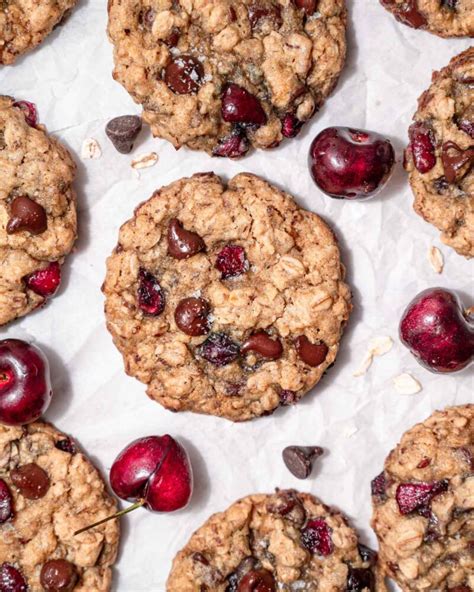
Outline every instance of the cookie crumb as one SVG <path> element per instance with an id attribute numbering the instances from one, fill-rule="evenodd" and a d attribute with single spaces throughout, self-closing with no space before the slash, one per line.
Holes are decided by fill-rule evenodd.
<path id="1" fill-rule="evenodd" d="M 443 270 L 444 266 L 444 258 L 442 252 L 436 246 L 431 246 L 429 250 L 428 255 L 429 261 L 433 269 L 436 273 L 441 274 Z"/>
<path id="2" fill-rule="evenodd" d="M 418 380 L 415 379 L 411 374 L 407 373 L 403 373 L 393 378 L 393 381 L 395 388 L 399 394 L 404 395 L 410 395 L 415 394 L 421 391 L 422 387 Z"/>
<path id="3" fill-rule="evenodd" d="M 131 160 L 131 167 L 136 170 L 147 168 L 154 166 L 158 161 L 158 155 L 154 151 L 149 153 L 141 154 L 135 159 Z"/>
<path id="4" fill-rule="evenodd" d="M 85 160 L 92 159 L 99 159 L 102 154 L 101 148 L 97 140 L 93 138 L 87 138 L 82 142 L 81 154 L 81 158 Z"/>

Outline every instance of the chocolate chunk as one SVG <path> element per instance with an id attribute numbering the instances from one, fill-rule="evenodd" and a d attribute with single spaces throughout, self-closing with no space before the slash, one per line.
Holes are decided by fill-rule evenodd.
<path id="1" fill-rule="evenodd" d="M 39 204 L 26 196 L 19 196 L 12 200 L 10 207 L 10 218 L 7 224 L 7 233 L 11 234 L 26 230 L 34 235 L 38 235 L 47 230 L 47 216 L 43 207 Z"/>
<path id="2" fill-rule="evenodd" d="M 24 497 L 31 500 L 36 500 L 45 496 L 50 486 L 50 481 L 46 472 L 35 463 L 28 463 L 11 471 L 10 476 L 13 483 Z"/>
<path id="3" fill-rule="evenodd" d="M 203 81 L 204 77 L 204 68 L 200 61 L 194 57 L 189 55 L 181 55 L 172 59 L 165 69 L 163 78 L 168 87 L 176 94 L 192 94 L 197 92 Z"/>
<path id="4" fill-rule="evenodd" d="M 294 343 L 298 354 L 301 360 L 306 364 L 312 367 L 316 367 L 323 363 L 326 358 L 328 351 L 328 347 L 323 343 L 312 343 L 304 334 L 295 339 Z"/>
<path id="5" fill-rule="evenodd" d="M 250 351 L 260 354 L 263 358 L 275 360 L 281 357 L 283 350 L 280 340 L 277 338 L 273 338 L 264 331 L 260 331 L 250 335 L 241 347 L 241 353 L 244 354 Z"/>
<path id="6" fill-rule="evenodd" d="M 276 592 L 276 584 L 272 574 L 268 571 L 264 569 L 260 569 L 258 570 L 252 570 L 245 575 L 240 582 L 237 588 L 237 592 Z"/>
<path id="7" fill-rule="evenodd" d="M 455 183 L 458 175 L 467 164 L 469 171 L 474 162 L 474 145 L 464 150 L 454 142 L 448 141 L 443 144 L 441 158 L 443 164 L 446 180 L 450 183 Z"/>
<path id="8" fill-rule="evenodd" d="M 40 581 L 43 588 L 46 592 L 71 592 L 73 589 L 77 580 L 77 574 L 75 566 L 71 563 L 63 559 L 49 560 L 42 567 L 40 575 Z"/>
<path id="9" fill-rule="evenodd" d="M 300 479 L 306 479 L 311 473 L 313 460 L 317 458 L 323 454 L 323 449 L 316 446 L 307 447 L 293 446 L 288 446 L 283 450 L 282 454 L 284 462 L 289 471 L 296 477 Z"/>
<path id="10" fill-rule="evenodd" d="M 181 300 L 177 305 L 174 316 L 177 325 L 181 331 L 188 335 L 193 336 L 205 335 L 209 332 L 210 326 L 209 319 L 210 307 L 208 302 L 201 298 L 192 297 Z"/>
<path id="11" fill-rule="evenodd" d="M 142 121 L 140 117 L 135 115 L 125 115 L 114 118 L 107 123 L 106 130 L 106 134 L 113 144 L 117 151 L 123 154 L 127 154 L 131 152 L 134 142 L 136 139 L 142 128 Z"/>
<path id="12" fill-rule="evenodd" d="M 205 249 L 205 244 L 202 238 L 197 233 L 186 230 L 178 219 L 174 218 L 170 220 L 168 228 L 168 254 L 172 257 L 178 259 L 184 259 L 196 254 Z"/>
<path id="13" fill-rule="evenodd" d="M 13 499 L 9 488 L 5 481 L 0 478 L 0 524 L 2 524 L 8 520 L 13 516 Z"/>

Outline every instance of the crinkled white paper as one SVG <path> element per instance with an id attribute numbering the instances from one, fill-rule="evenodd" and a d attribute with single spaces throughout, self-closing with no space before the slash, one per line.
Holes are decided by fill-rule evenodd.
<path id="1" fill-rule="evenodd" d="M 33 340 L 46 350 L 52 364 L 55 398 L 45 417 L 74 436 L 106 475 L 115 456 L 130 441 L 143 435 L 169 433 L 181 438 L 190 451 L 195 473 L 195 494 L 189 509 L 174 515 L 156 515 L 140 509 L 123 520 L 123 540 L 113 589 L 121 592 L 163 592 L 172 558 L 193 532 L 211 513 L 224 509 L 241 495 L 272 491 L 274 487 L 296 487 L 310 491 L 349 514 L 366 543 L 375 544 L 369 525 L 370 509 L 369 481 L 381 470 L 384 458 L 405 430 L 440 407 L 472 401 L 472 375 L 467 371 L 442 377 L 422 369 L 397 338 L 398 321 L 406 304 L 418 291 L 437 284 L 455 289 L 468 300 L 472 285 L 472 264 L 441 244 L 437 231 L 411 211 L 412 196 L 401 164 L 408 126 L 419 95 L 428 87 L 432 70 L 446 65 L 451 57 L 469 46 L 469 41 L 442 39 L 398 24 L 375 0 L 350 0 L 348 62 L 336 92 L 299 138 L 271 151 L 255 153 L 236 163 L 188 151 L 151 138 L 148 130 L 143 131 L 131 156 L 117 153 L 105 135 L 105 124 L 114 116 L 140 112 L 123 88 L 112 79 L 112 49 L 106 37 L 106 0 L 82 0 L 65 25 L 57 29 L 45 44 L 10 67 L 0 67 L 0 92 L 36 102 L 42 122 L 69 146 L 78 164 L 78 196 L 80 215 L 80 237 L 74 254 L 66 262 L 62 292 L 47 308 L 17 322 L 0 334 Z M 210 170 L 229 178 L 242 170 L 259 174 L 293 194 L 299 203 L 323 216 L 336 229 L 354 296 L 354 310 L 335 365 L 314 391 L 297 406 L 245 424 L 185 413 L 173 414 L 147 398 L 144 386 L 124 373 L 121 360 L 105 327 L 100 287 L 104 278 L 105 260 L 116 243 L 118 227 L 132 215 L 134 207 L 162 185 L 195 172 Z M 361 204 L 329 199 L 312 184 L 307 167 L 308 147 L 316 132 L 329 125 L 346 125 L 371 129 L 391 137 L 397 152 L 397 167 L 387 189 L 376 199 Z M 305 482 L 295 479 L 284 466 L 280 453 L 286 445 L 322 445 L 327 452 L 319 461 L 313 476 Z M 390 353 L 377 358 L 364 376 L 352 377 L 372 337 L 389 335 L 396 341 Z M 412 373 L 423 384 L 421 393 L 402 398 L 393 387 L 393 378 L 404 372 Z M 81 160 L 81 145 L 86 138 L 96 138 L 102 149 L 101 159 Z M 160 158 L 156 166 L 135 172 L 131 159 L 154 150 Z M 431 245 L 441 248 L 446 264 L 441 275 L 435 273 L 426 255 Z"/>

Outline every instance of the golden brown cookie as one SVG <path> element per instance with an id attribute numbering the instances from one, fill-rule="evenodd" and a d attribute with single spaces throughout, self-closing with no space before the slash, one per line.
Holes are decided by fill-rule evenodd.
<path id="1" fill-rule="evenodd" d="M 77 232 L 76 209 L 76 199 L 72 184 L 76 171 L 76 167 L 68 151 L 58 141 L 47 134 L 44 127 L 37 124 L 35 106 L 25 101 L 16 102 L 10 97 L 0 96 L 0 325 L 31 312 L 53 296 L 60 283 L 62 262 L 73 246 Z"/>
<path id="2" fill-rule="evenodd" d="M 421 95 L 409 132 L 410 142 L 405 154 L 405 166 L 409 174 L 410 183 L 415 197 L 414 206 L 415 211 L 440 230 L 443 242 L 455 249 L 460 254 L 469 257 L 474 256 L 474 46 L 454 58 L 446 68 L 434 73 L 431 87 Z"/>
<path id="3" fill-rule="evenodd" d="M 384 470 L 372 483 L 373 516 L 372 525 L 379 539 L 380 549 L 379 557 L 385 573 L 394 579 L 404 591 L 468 592 L 474 588 L 473 532 L 474 528 L 474 405 L 465 405 L 434 412 L 425 422 L 416 425 L 405 433 L 397 447 L 392 451 L 386 460 Z"/>
<path id="4" fill-rule="evenodd" d="M 176 555 L 167 583 L 166 592 L 250 592 L 254 590 L 265 592 L 331 591 L 336 592 L 382 592 L 387 589 L 377 569 L 377 554 L 358 542 L 358 536 L 343 514 L 327 506 L 312 495 L 291 490 L 281 490 L 272 495 L 255 495 L 246 497 L 233 504 L 225 511 L 214 515 L 194 533 L 184 548 Z"/>
<path id="5" fill-rule="evenodd" d="M 62 590 L 81 592 L 108 592 L 111 588 L 112 572 L 111 568 L 116 558 L 119 539 L 119 525 L 115 519 L 75 537 L 74 532 L 115 512 L 116 504 L 107 491 L 99 473 L 71 439 L 47 423 L 36 422 L 23 427 L 0 426 L 0 589 L 32 592 Z"/>
<path id="6" fill-rule="evenodd" d="M 426 30 L 441 37 L 451 37 L 474 36 L 474 5 L 472 0 L 380 0 L 382 5 L 395 16 L 398 21 L 413 28 Z"/>
<path id="7" fill-rule="evenodd" d="M 161 0 L 110 0 L 108 33 L 114 47 L 115 70 L 114 76 L 128 91 L 136 102 L 143 105 L 143 118 L 150 125 L 154 135 L 169 140 L 177 148 L 183 145 L 218 156 L 237 157 L 244 155 L 250 147 L 271 148 L 279 144 L 283 137 L 294 137 L 303 125 L 321 106 L 334 87 L 344 64 L 346 49 L 346 12 L 344 0 L 213 0 L 181 1 Z"/>
<path id="8" fill-rule="evenodd" d="M 332 231 L 317 215 L 298 207 L 291 197 L 258 177 L 250 174 L 239 174 L 226 184 L 211 172 L 177 181 L 159 190 L 136 210 L 134 217 L 121 227 L 118 245 L 108 260 L 105 287 L 107 324 L 116 345 L 123 355 L 126 371 L 146 384 L 148 395 L 169 409 L 178 411 L 187 410 L 220 416 L 239 421 L 270 413 L 280 405 L 294 403 L 312 388 L 335 361 L 342 333 L 351 309 L 349 288 L 344 282 L 344 272 L 336 239 Z"/>
<path id="9" fill-rule="evenodd" d="M 0 64 L 12 64 L 18 56 L 39 45 L 56 26 L 64 19 L 78 0 L 0 0 Z"/>

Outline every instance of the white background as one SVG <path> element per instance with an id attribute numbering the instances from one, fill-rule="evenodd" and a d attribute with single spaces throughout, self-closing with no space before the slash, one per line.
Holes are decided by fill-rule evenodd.
<path id="1" fill-rule="evenodd" d="M 130 166 L 131 155 L 119 155 L 105 137 L 104 126 L 112 116 L 140 112 L 122 87 L 112 80 L 112 49 L 106 38 L 106 0 L 81 1 L 65 25 L 57 29 L 45 44 L 10 67 L 0 68 L 0 92 L 37 103 L 41 121 L 71 149 L 78 164 L 78 200 L 80 215 L 80 237 L 74 254 L 67 260 L 62 291 L 48 307 L 1 330 L 1 335 L 33 340 L 46 350 L 52 365 L 55 398 L 45 417 L 72 434 L 107 476 L 112 460 L 127 443 L 140 436 L 170 432 L 187 444 L 195 471 L 195 493 L 189 508 L 175 515 L 157 515 L 140 509 L 123 520 L 123 540 L 113 588 L 120 592 L 163 592 L 171 560 L 193 532 L 211 513 L 225 508 L 238 497 L 255 492 L 270 492 L 275 487 L 300 487 L 347 512 L 367 542 L 375 543 L 369 526 L 370 510 L 369 480 L 381 470 L 385 456 L 407 428 L 428 416 L 433 409 L 472 400 L 472 375 L 468 371 L 448 376 L 437 376 L 421 368 L 397 339 L 398 320 L 406 304 L 418 291 L 438 284 L 457 290 L 468 304 L 473 265 L 441 244 L 436 230 L 412 212 L 412 198 L 401 163 L 409 122 L 415 110 L 417 97 L 428 87 L 432 70 L 444 66 L 452 56 L 469 46 L 469 40 L 446 40 L 400 25 L 374 0 L 349 0 L 348 62 L 336 92 L 299 138 L 265 153 L 254 153 L 237 163 L 183 150 L 177 152 L 164 141 L 151 139 L 148 129 L 143 132 L 132 156 L 153 150 L 160 154 L 157 166 L 142 171 L 139 180 Z M 125 375 L 120 356 L 104 326 L 102 286 L 106 258 L 116 243 L 119 226 L 132 215 L 134 207 L 160 186 L 194 172 L 212 170 L 228 178 L 244 170 L 259 174 L 293 194 L 300 204 L 322 215 L 337 229 L 354 296 L 354 310 L 335 365 L 313 392 L 297 406 L 245 424 L 185 413 L 173 415 L 146 397 L 144 385 Z M 329 125 L 347 125 L 379 131 L 392 139 L 397 151 L 397 167 L 387 189 L 376 199 L 361 204 L 328 199 L 311 182 L 306 163 L 309 144 L 318 131 Z M 309 481 L 298 481 L 284 468 L 280 451 L 288 444 L 318 444 L 327 449 Z M 392 352 L 377 359 L 365 378 L 352 377 L 371 337 L 388 334 L 396 340 Z M 400 396 L 393 388 L 392 377 L 408 370 L 423 384 L 423 392 L 413 396 Z M 80 161 L 81 141 L 92 136 L 99 141 L 104 152 L 100 160 Z M 426 259 L 430 245 L 440 246 L 447 262 L 442 276 L 436 275 Z"/>

